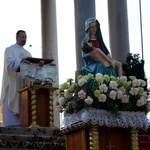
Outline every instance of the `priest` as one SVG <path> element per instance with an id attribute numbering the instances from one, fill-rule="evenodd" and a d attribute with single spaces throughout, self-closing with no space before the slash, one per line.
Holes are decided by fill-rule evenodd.
<path id="1" fill-rule="evenodd" d="M 31 57 L 31 56 L 30 52 L 25 49 L 23 47 L 26 43 L 27 36 L 25 31 L 23 30 L 18 30 L 16 34 L 16 43 L 13 45 L 9 47 L 7 47 L 4 53 L 4 67 L 2 83 L 1 95 L 0 104 L 2 107 L 3 126 L 6 127 L 15 127 L 20 126 L 19 107 L 19 93 L 17 92 L 21 87 L 22 80 L 21 77 L 20 72 L 18 72 L 19 67 L 22 60 L 27 57 Z"/>

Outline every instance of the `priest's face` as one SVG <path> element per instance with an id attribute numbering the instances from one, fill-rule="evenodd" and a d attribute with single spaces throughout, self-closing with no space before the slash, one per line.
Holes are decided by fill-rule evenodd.
<path id="1" fill-rule="evenodd" d="M 17 37 L 17 44 L 21 46 L 24 46 L 26 43 L 27 36 L 26 33 L 22 32 L 21 31 Z"/>
<path id="2" fill-rule="evenodd" d="M 92 35 L 95 35 L 97 31 L 97 22 L 95 21 L 93 22 L 91 22 L 89 27 L 90 31 L 91 36 Z"/>

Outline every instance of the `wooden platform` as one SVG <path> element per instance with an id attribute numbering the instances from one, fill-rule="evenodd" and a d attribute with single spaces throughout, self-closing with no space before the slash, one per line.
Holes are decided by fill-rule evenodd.
<path id="1" fill-rule="evenodd" d="M 136 130 L 129 128 L 109 127 L 98 126 L 96 125 L 78 124 L 71 128 L 66 129 L 62 129 L 65 134 L 66 144 L 66 150 L 93 150 L 91 149 L 96 150 L 138 150 L 138 139 Z"/>

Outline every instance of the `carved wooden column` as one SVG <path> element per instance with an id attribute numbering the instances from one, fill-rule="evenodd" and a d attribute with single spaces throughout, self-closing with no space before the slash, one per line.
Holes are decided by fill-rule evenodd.
<path id="1" fill-rule="evenodd" d="M 90 130 L 89 135 L 89 142 L 90 148 L 88 149 L 93 150 L 99 150 L 99 130 L 98 132 L 99 128 L 100 127 L 92 125 L 89 130 Z"/>
<path id="2" fill-rule="evenodd" d="M 31 91 L 31 123 L 30 127 L 39 127 L 39 125 L 37 125 L 37 121 L 35 120 L 37 120 L 36 115 L 36 90 L 34 89 L 32 90 Z"/>
<path id="3" fill-rule="evenodd" d="M 134 150 L 139 150 L 138 145 L 138 135 L 136 129 L 130 129 L 131 137 L 131 149 Z"/>

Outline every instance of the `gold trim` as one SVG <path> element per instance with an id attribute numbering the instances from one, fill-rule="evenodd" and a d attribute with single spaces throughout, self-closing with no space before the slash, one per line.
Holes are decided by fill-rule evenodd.
<path id="1" fill-rule="evenodd" d="M 53 107 L 53 92 L 50 88 L 49 91 L 49 124 L 50 128 L 53 128 L 54 126 L 54 120 Z"/>
<path id="2" fill-rule="evenodd" d="M 65 134 L 76 131 L 80 129 L 82 129 L 89 125 L 88 123 L 85 123 L 81 121 L 82 122 L 78 122 L 74 124 L 72 124 L 70 128 L 61 128 L 62 133 Z"/>
<path id="3" fill-rule="evenodd" d="M 130 129 L 131 137 L 131 150 L 139 150 L 138 139 L 138 135 L 136 129 Z"/>
<path id="4" fill-rule="evenodd" d="M 95 125 L 94 125 L 90 127 L 89 138 L 89 147 L 90 145 L 89 149 L 92 150 L 99 150 L 99 133 L 98 129 L 99 127 Z"/>
<path id="5" fill-rule="evenodd" d="M 33 89 L 31 91 L 31 125 L 29 126 L 30 128 L 35 127 L 39 127 L 39 125 L 37 125 L 36 118 L 36 91 L 37 90 Z"/>

